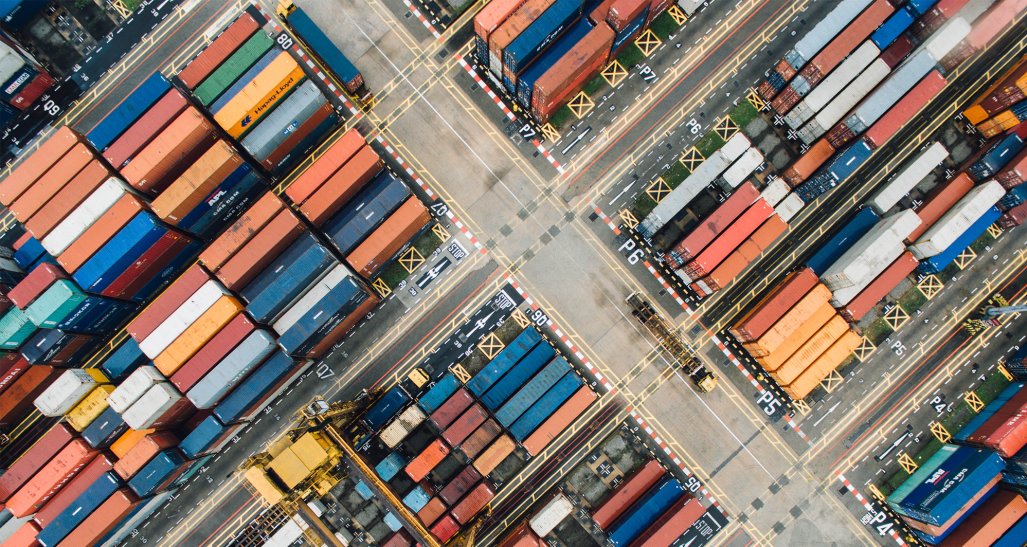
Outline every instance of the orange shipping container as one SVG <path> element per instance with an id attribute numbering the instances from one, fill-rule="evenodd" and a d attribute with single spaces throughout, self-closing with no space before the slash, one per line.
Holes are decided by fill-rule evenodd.
<path id="1" fill-rule="evenodd" d="M 776 215 L 772 215 L 753 234 L 750 238 L 745 241 L 709 275 L 701 280 L 710 291 L 718 291 L 729 283 L 781 235 L 789 226 Z"/>
<path id="2" fill-rule="evenodd" d="M 273 109 L 276 103 L 288 94 L 291 89 L 304 81 L 306 77 L 302 69 L 289 53 L 283 53 L 276 58 L 226 104 L 214 114 L 215 121 L 232 137 L 239 138 L 259 122 L 266 113 Z"/>
<path id="3" fill-rule="evenodd" d="M 1027 513 L 1027 501 L 1018 493 L 1006 490 L 1000 490 L 984 503 L 968 518 L 951 533 L 940 545 L 944 547 L 981 547 L 993 545 L 998 540 Z M 1026 539 L 1020 536 L 1020 540 Z"/>
<path id="4" fill-rule="evenodd" d="M 805 370 L 836 341 L 848 330 L 848 324 L 840 315 L 836 315 L 830 320 L 786 361 L 779 369 L 770 373 L 773 378 L 781 385 L 788 385 Z"/>
<path id="5" fill-rule="evenodd" d="M 788 275 L 772 290 L 764 297 L 728 331 L 740 342 L 753 342 L 761 336 L 804 295 L 815 286 L 819 280 L 816 274 L 809 268 Z"/>
<path id="6" fill-rule="evenodd" d="M 178 445 L 178 439 L 169 431 L 148 434 L 142 439 L 122 458 L 115 464 L 114 469 L 123 479 L 127 480 L 144 467 L 163 450 Z"/>
<path id="7" fill-rule="evenodd" d="M 59 192 L 51 199 L 35 214 L 28 221 L 25 226 L 37 240 L 41 240 L 97 188 L 114 174 L 108 170 L 104 162 L 97 160 L 93 160 L 84 168 Z"/>
<path id="8" fill-rule="evenodd" d="M 783 365 L 793 353 L 797 350 L 834 316 L 836 312 L 831 303 L 825 303 L 814 313 L 776 349 L 768 355 L 756 357 L 756 359 L 766 371 L 774 371 Z"/>
<path id="9" fill-rule="evenodd" d="M 41 530 L 39 526 L 32 521 L 27 521 L 12 535 L 3 543 L 3 547 L 37 547 L 41 545 L 36 539 Z"/>
<path id="10" fill-rule="evenodd" d="M 411 197 L 345 259 L 359 273 L 369 279 L 393 256 L 430 222 L 431 216 L 426 207 L 415 197 Z"/>
<path id="11" fill-rule="evenodd" d="M 405 467 L 405 471 L 413 481 L 417 482 L 424 478 L 432 469 L 448 455 L 450 451 L 447 445 L 441 439 L 437 439 L 427 447 L 413 460 Z"/>
<path id="12" fill-rule="evenodd" d="M 229 322 L 245 309 L 244 305 L 234 297 L 228 296 L 223 296 L 205 312 L 163 351 L 152 362 L 165 377 L 170 377 L 190 358 L 198 351 Z"/>
<path id="13" fill-rule="evenodd" d="M 824 284 L 819 284 L 807 293 L 764 334 L 756 342 L 743 344 L 743 347 L 753 355 L 768 355 L 783 343 L 785 339 L 798 329 L 805 320 L 831 298 L 832 293 Z"/>
<path id="14" fill-rule="evenodd" d="M 19 196 L 9 208 L 18 220 L 24 223 L 39 210 L 84 168 L 94 159 L 92 152 L 86 144 L 77 144 L 45 173 Z"/>
<path id="15" fill-rule="evenodd" d="M 116 440 L 109 449 L 119 460 L 124 458 L 128 452 L 148 435 L 154 433 L 154 429 L 135 430 L 129 429 Z"/>
<path id="16" fill-rule="evenodd" d="M 800 400 L 808 395 L 836 368 L 861 344 L 862 338 L 850 329 L 844 334 L 822 355 L 808 368 L 804 371 L 790 384 L 786 386 L 781 386 L 785 393 L 794 400 Z"/>
<path id="17" fill-rule="evenodd" d="M 338 140 L 305 171 L 285 190 L 286 195 L 296 204 L 302 204 L 355 154 L 368 144 L 356 129 L 351 129 Z"/>
<path id="18" fill-rule="evenodd" d="M 219 280 L 232 290 L 241 289 L 266 267 L 294 241 L 305 230 L 305 226 L 295 213 L 286 208 L 262 229 L 215 273 Z"/>
<path id="19" fill-rule="evenodd" d="M 473 465 L 483 477 L 490 473 L 508 456 L 512 453 L 515 447 L 514 441 L 509 435 L 504 434 L 495 441 L 474 461 Z"/>
<path id="20" fill-rule="evenodd" d="M 533 456 L 537 455 L 554 439 L 561 433 L 595 401 L 596 395 L 587 387 L 581 387 L 552 415 L 544 422 L 524 441 L 523 445 L 529 454 Z"/>
<path id="21" fill-rule="evenodd" d="M 120 171 L 125 180 L 134 187 L 156 197 L 164 190 L 213 145 L 217 138 L 214 127 L 193 107 L 189 107 L 152 141 L 144 148 Z"/>
<path id="22" fill-rule="evenodd" d="M 962 173 L 957 176 L 937 186 L 914 211 L 921 220 L 920 225 L 905 239 L 911 243 L 918 239 L 954 205 L 968 193 L 973 186 L 973 182 L 966 173 Z"/>
<path id="23" fill-rule="evenodd" d="M 421 509 L 416 513 L 426 527 L 432 526 L 439 517 L 446 513 L 447 507 L 438 497 L 434 497 Z"/>
<path id="24" fill-rule="evenodd" d="M 200 254 L 199 261 L 214 273 L 222 266 L 258 232 L 272 220 L 285 206 L 284 202 L 272 193 L 266 193 L 205 250 Z"/>
<path id="25" fill-rule="evenodd" d="M 218 141 L 152 202 L 151 206 L 159 218 L 171 224 L 175 225 L 201 202 L 244 161 L 231 145 L 223 141 Z"/>
<path id="26" fill-rule="evenodd" d="M 94 449 L 82 439 L 76 439 L 67 445 L 43 467 L 6 502 L 6 507 L 14 517 L 20 518 L 30 515 L 35 512 L 52 497 L 99 453 L 100 449 Z"/>
<path id="27" fill-rule="evenodd" d="M 809 177 L 834 154 L 835 149 L 825 138 L 819 140 L 804 154 L 797 160 L 784 172 L 783 177 L 791 188 L 795 188 Z"/>
<path id="28" fill-rule="evenodd" d="M 316 226 L 320 226 L 334 214 L 376 175 L 380 172 L 384 164 L 382 160 L 370 146 L 366 146 L 361 149 L 334 174 L 322 184 L 312 196 L 299 207 L 300 212 Z"/>
<path id="29" fill-rule="evenodd" d="M 141 501 L 137 495 L 129 488 L 121 488 L 103 503 L 79 524 L 65 539 L 58 543 L 56 547 L 93 547 L 107 534 L 120 525 L 122 521 Z"/>
<path id="30" fill-rule="evenodd" d="M 68 273 L 73 273 L 88 260 L 136 215 L 149 209 L 147 204 L 137 197 L 132 195 L 125 195 L 92 225 L 62 253 L 56 258 Z"/>
<path id="31" fill-rule="evenodd" d="M 501 75 L 503 50 L 526 29 L 543 13 L 554 4 L 556 0 L 528 0 L 514 11 L 506 21 L 499 26 L 489 37 L 489 67 L 493 74 Z"/>
<path id="32" fill-rule="evenodd" d="M 69 151 L 78 144 L 86 142 L 84 137 L 66 126 L 62 126 L 33 153 L 29 156 L 8 176 L 0 182 L 0 203 L 8 207 L 38 179 L 42 176 Z"/>

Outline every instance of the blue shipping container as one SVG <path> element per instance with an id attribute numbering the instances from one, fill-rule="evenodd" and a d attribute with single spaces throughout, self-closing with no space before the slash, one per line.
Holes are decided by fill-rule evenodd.
<path id="1" fill-rule="evenodd" d="M 517 84 L 517 100 L 524 108 L 530 108 L 533 90 L 536 81 L 540 78 L 558 61 L 566 54 L 591 31 L 593 27 L 585 18 L 575 25 L 551 48 L 539 57 L 536 62 L 519 76 Z"/>
<path id="2" fill-rule="evenodd" d="M 279 344 L 291 355 L 304 356 L 321 342 L 322 338 L 350 316 L 370 296 L 366 288 L 352 277 L 347 277 L 341 281 L 322 299 L 285 332 L 280 335 Z"/>
<path id="3" fill-rule="evenodd" d="M 527 356 L 522 359 L 481 397 L 483 403 L 492 411 L 501 407 L 511 396 L 548 363 L 552 360 L 556 354 L 554 348 L 548 344 L 538 344 Z"/>
<path id="4" fill-rule="evenodd" d="M 211 447 L 227 428 L 214 416 L 208 416 L 188 435 L 181 441 L 178 447 L 188 458 L 192 459 L 202 454 Z"/>
<path id="5" fill-rule="evenodd" d="M 914 518 L 930 524 L 940 525 L 946 522 L 990 481 L 1002 472 L 1005 466 L 1001 456 L 993 452 L 982 450 L 970 456 L 960 467 L 953 469 L 953 473 L 947 477 L 927 496 L 914 507 L 911 507 L 913 499 L 907 498 L 902 505 Z"/>
<path id="6" fill-rule="evenodd" d="M 448 373 L 424 395 L 418 401 L 419 406 L 429 415 L 436 411 L 459 387 L 459 383 L 451 373 Z"/>
<path id="7" fill-rule="evenodd" d="M 303 232 L 292 245 L 239 292 L 242 297 L 247 303 L 247 310 L 259 323 L 272 324 L 285 311 L 289 304 L 306 292 L 306 289 L 323 277 L 328 271 L 340 263 L 334 256 L 309 230 Z"/>
<path id="8" fill-rule="evenodd" d="M 14 30 L 20 30 L 32 20 L 34 16 L 40 12 L 45 7 L 50 4 L 50 0 L 15 0 L 1 4 L 0 18 L 7 27 Z"/>
<path id="9" fill-rule="evenodd" d="M 823 273 L 874 225 L 881 219 L 870 207 L 865 207 L 834 236 L 812 257 L 806 262 L 806 266 L 812 269 L 818 276 Z"/>
<path id="10" fill-rule="evenodd" d="M 404 183 L 386 170 L 378 176 L 339 212 L 325 224 L 324 231 L 342 255 L 348 255 L 412 194 L 409 188 Z"/>
<path id="11" fill-rule="evenodd" d="M 129 486 L 141 497 L 145 497 L 167 488 L 177 478 L 176 473 L 188 462 L 177 448 L 171 448 L 160 453 L 136 474 L 129 482 Z"/>
<path id="12" fill-rule="evenodd" d="M 1002 214 L 994 205 L 972 225 L 954 242 L 950 246 L 940 253 L 920 262 L 918 268 L 921 272 L 930 274 L 939 273 L 947 267 L 962 251 L 968 247 L 987 230 L 989 226 L 999 219 Z"/>
<path id="13" fill-rule="evenodd" d="M 112 408 L 108 408 L 98 416 L 82 433 L 82 438 L 88 442 L 93 448 L 106 448 L 112 445 L 118 438 L 123 433 L 128 429 L 128 426 L 121 417 L 119 413 Z"/>
<path id="14" fill-rule="evenodd" d="M 938 0 L 910 0 L 906 7 L 913 9 L 918 17 L 926 13 Z"/>
<path id="15" fill-rule="evenodd" d="M 18 266 L 26 270 L 41 257 L 47 253 L 40 242 L 31 236 L 19 249 L 14 252 L 13 259 Z"/>
<path id="16" fill-rule="evenodd" d="M 131 298 L 133 302 L 142 302 L 148 300 L 171 281 L 181 271 L 191 264 L 199 253 L 203 248 L 203 243 L 199 241 L 195 241 L 191 243 L 159 272 Z"/>
<path id="17" fill-rule="evenodd" d="M 651 488 L 617 519 L 610 527 L 608 531 L 608 538 L 613 547 L 625 547 L 640 535 L 662 514 L 686 492 L 680 483 L 671 476 L 667 476 Z"/>
<path id="18" fill-rule="evenodd" d="M 515 364 L 541 341 L 541 335 L 532 326 L 522 332 L 512 343 L 505 348 L 483 369 L 476 374 L 466 386 L 479 397 Z"/>
<path id="19" fill-rule="evenodd" d="M 252 66 L 231 86 L 220 95 L 209 107 L 209 111 L 215 114 L 220 110 L 244 88 L 248 85 L 268 66 L 280 55 L 288 55 L 285 51 L 279 48 L 273 48 L 265 54 Z"/>
<path id="20" fill-rule="evenodd" d="M 102 292 L 107 287 L 168 231 L 153 214 L 139 213 L 71 276 L 81 288 L 91 292 Z"/>
<path id="21" fill-rule="evenodd" d="M 1006 136 L 992 146 L 975 162 L 968 168 L 968 173 L 975 182 L 981 182 L 994 175 L 1024 148 L 1024 141 L 1018 134 L 1013 133 Z"/>
<path id="22" fill-rule="evenodd" d="M 190 463 L 188 470 L 181 474 L 174 482 L 172 486 L 176 487 L 185 483 L 199 472 L 209 461 L 215 457 L 215 454 L 210 454 Z"/>
<path id="23" fill-rule="evenodd" d="M 97 150 L 103 151 L 111 144 L 170 89 L 170 84 L 164 76 L 158 72 L 153 74 L 102 120 L 86 135 L 89 140 Z"/>
<path id="24" fill-rule="evenodd" d="M 55 329 L 40 329 L 34 333 L 21 350 L 22 356 L 31 364 L 39 364 L 47 362 L 63 349 L 69 344 L 76 339 L 76 335 Z"/>
<path id="25" fill-rule="evenodd" d="M 836 159 L 829 164 L 827 171 L 833 176 L 836 181 L 841 181 L 846 179 L 852 175 L 871 155 L 873 151 L 865 141 L 859 140 L 836 157 Z"/>
<path id="26" fill-rule="evenodd" d="M 578 375 L 571 371 L 564 375 L 555 386 L 529 408 L 509 429 L 517 441 L 522 441 L 529 435 L 545 420 L 550 416 L 572 395 L 581 387 L 583 382 Z"/>
<path id="27" fill-rule="evenodd" d="M 949 458 L 961 448 L 954 445 L 945 445 L 921 466 L 889 496 L 886 501 L 891 508 L 899 507 L 902 501 L 911 493 L 939 467 Z"/>
<path id="28" fill-rule="evenodd" d="M 224 424 L 231 424 L 241 418 L 251 406 L 273 390 L 279 382 L 289 374 L 297 364 L 292 358 L 278 350 L 262 363 L 259 368 L 231 391 L 229 395 L 215 407 L 213 415 Z"/>
<path id="29" fill-rule="evenodd" d="M 430 497 L 426 491 L 421 486 L 417 486 L 406 496 L 402 500 L 403 504 L 415 512 L 419 511 L 430 501 Z"/>
<path id="30" fill-rule="evenodd" d="M 317 54 L 317 55 L 346 87 L 353 91 L 352 87 L 359 84 L 354 81 L 360 78 L 360 73 L 352 63 L 310 18 L 303 10 L 296 6 L 292 12 L 287 16 L 287 20 L 303 40 L 307 43 L 309 51 Z"/>
<path id="31" fill-rule="evenodd" d="M 934 471 L 920 480 L 898 505 L 896 512 L 904 516 L 911 516 L 909 508 L 915 508 L 921 501 L 930 496 L 946 481 L 951 479 L 955 475 L 954 471 L 960 469 L 968 459 L 981 454 L 978 449 L 967 447 L 960 447 L 935 467 Z"/>
<path id="32" fill-rule="evenodd" d="M 883 24 L 872 34 L 871 39 L 878 48 L 883 51 L 909 27 L 917 17 L 916 9 L 909 5 L 897 11 Z"/>
<path id="33" fill-rule="evenodd" d="M 397 452 L 391 453 L 375 467 L 376 473 L 385 481 L 390 481 L 406 464 L 405 459 Z"/>
<path id="34" fill-rule="evenodd" d="M 215 239 L 224 227 L 233 222 L 257 200 L 266 192 L 266 180 L 258 173 L 254 172 L 244 178 L 237 185 L 226 193 L 220 195 L 212 193 L 207 199 L 214 202 L 210 210 L 193 225 L 188 230 L 199 238 L 208 241 Z"/>
<path id="35" fill-rule="evenodd" d="M 231 173 L 202 201 L 182 217 L 182 219 L 175 225 L 184 230 L 188 230 L 209 212 L 213 206 L 217 204 L 220 200 L 224 196 L 242 182 L 242 180 L 253 172 L 251 165 L 244 162 Z"/>
<path id="36" fill-rule="evenodd" d="M 562 356 L 555 359 L 525 385 L 496 413 L 496 417 L 507 429 L 533 404 L 537 401 L 563 377 L 571 368 Z"/>
<path id="37" fill-rule="evenodd" d="M 638 35 L 648 16 L 648 8 L 647 8 L 622 31 L 616 35 L 612 44 L 610 57 L 613 58 Z"/>
<path id="38" fill-rule="evenodd" d="M 982 425 L 990 418 L 1008 401 L 1027 384 L 1021 382 L 1009 385 L 1000 394 L 969 422 L 952 437 L 952 442 L 959 444 L 963 442 L 968 438 Z"/>
<path id="39" fill-rule="evenodd" d="M 916 529 L 910 528 L 920 539 L 932 545 L 937 545 L 947 537 L 961 524 L 993 495 L 998 491 L 998 486 L 993 486 L 966 511 L 950 526 L 945 529 L 941 534 L 934 536 L 925 533 Z"/>
<path id="40" fill-rule="evenodd" d="M 405 406 L 410 399 L 409 396 L 402 387 L 397 385 L 392 388 L 383 395 L 365 414 L 361 419 L 372 431 L 377 431 L 383 426 Z"/>
<path id="41" fill-rule="evenodd" d="M 111 470 L 103 474 L 42 530 L 37 537 L 37 541 L 45 547 L 54 547 L 64 539 L 95 510 L 105 501 L 113 495 L 121 485 L 120 478 Z"/>
<path id="42" fill-rule="evenodd" d="M 1022 517 L 1019 521 L 1004 534 L 1000 539 L 993 543 L 991 547 L 1022 547 L 1025 538 L 1027 538 L 1027 517 Z"/>
<path id="43" fill-rule="evenodd" d="M 550 45 L 582 15 L 582 0 L 558 0 L 536 19 L 504 49 L 502 62 L 505 68 L 511 71 L 516 75 L 523 71 L 536 57 Z"/>
<path id="44" fill-rule="evenodd" d="M 256 330 L 251 333 L 198 382 L 189 389 L 186 395 L 197 408 L 210 408 L 214 406 L 236 385 L 268 356 L 275 349 L 274 338 L 266 330 Z"/>

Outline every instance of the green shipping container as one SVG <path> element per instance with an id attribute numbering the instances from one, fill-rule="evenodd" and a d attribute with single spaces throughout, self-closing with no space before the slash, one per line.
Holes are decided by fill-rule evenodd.
<path id="1" fill-rule="evenodd" d="M 78 307 L 87 297 L 71 280 L 60 280 L 56 282 L 26 309 L 29 320 L 37 326 L 44 328 L 52 328 Z"/>
<path id="2" fill-rule="evenodd" d="M 204 106 L 209 106 L 243 74 L 261 58 L 274 44 L 273 40 L 263 32 L 257 32 L 238 50 L 232 55 L 196 88 L 194 95 L 201 101 Z"/>
<path id="3" fill-rule="evenodd" d="M 22 345 L 36 330 L 36 326 L 29 320 L 25 312 L 17 308 L 12 306 L 7 311 L 0 320 L 0 348 L 7 349 L 16 349 Z"/>

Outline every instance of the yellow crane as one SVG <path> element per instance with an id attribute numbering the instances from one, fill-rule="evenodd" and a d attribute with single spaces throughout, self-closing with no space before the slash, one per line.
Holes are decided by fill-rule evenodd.
<path id="1" fill-rule="evenodd" d="M 711 391 L 717 386 L 717 378 L 711 371 L 707 370 L 696 352 L 679 334 L 640 293 L 634 292 L 626 298 L 626 302 L 633 308 L 632 315 L 653 335 L 678 363 L 680 367 L 692 380 L 701 392 L 706 393 Z"/>

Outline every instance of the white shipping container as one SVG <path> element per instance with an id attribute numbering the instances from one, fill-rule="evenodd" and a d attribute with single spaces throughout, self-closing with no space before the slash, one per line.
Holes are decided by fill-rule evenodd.
<path id="1" fill-rule="evenodd" d="M 266 331 L 258 329 L 248 336 L 213 369 L 188 391 L 187 396 L 196 408 L 203 409 L 212 407 L 245 376 L 265 359 L 276 347 L 275 339 Z"/>
<path id="2" fill-rule="evenodd" d="M 817 85 L 805 98 L 803 102 L 815 112 L 820 111 L 839 93 L 867 68 L 879 55 L 880 51 L 872 41 L 868 40 L 853 52 L 834 70 Z"/>
<path id="3" fill-rule="evenodd" d="M 152 386 L 125 412 L 121 416 L 129 427 L 136 431 L 148 428 L 155 423 L 183 397 L 170 382 L 163 382 Z"/>
<path id="4" fill-rule="evenodd" d="M 721 148 L 721 152 L 729 163 L 737 160 L 747 150 L 752 146 L 749 140 L 741 131 L 737 131 Z"/>
<path id="5" fill-rule="evenodd" d="M 790 189 L 787 183 L 784 179 L 779 177 L 766 186 L 759 196 L 772 207 L 774 207 L 779 203 L 787 196 L 790 191 Z"/>
<path id="6" fill-rule="evenodd" d="M 54 417 L 64 415 L 83 399 L 99 382 L 88 371 L 81 369 L 68 369 L 63 373 L 45 390 L 35 399 L 34 405 L 44 416 Z"/>
<path id="7" fill-rule="evenodd" d="M 852 286 L 841 288 L 832 292 L 832 297 L 829 302 L 835 307 L 840 308 L 847 305 L 861 293 L 875 279 L 895 261 L 894 259 L 887 262 L 882 261 L 875 264 L 875 271 Z M 895 255 L 897 260 L 905 251 L 904 245 L 899 242 L 886 249 L 881 249 L 882 256 L 890 256 Z"/>
<path id="8" fill-rule="evenodd" d="M 381 441 L 390 449 L 394 449 L 411 431 L 404 422 L 396 419 L 384 429 L 379 435 Z"/>
<path id="9" fill-rule="evenodd" d="M 534 516 L 528 521 L 531 528 L 539 537 L 543 537 L 550 533 L 560 522 L 574 511 L 574 506 L 566 496 L 560 491 Z"/>
<path id="10" fill-rule="evenodd" d="M 971 24 L 962 16 L 962 9 L 957 16 L 945 22 L 925 43 L 922 47 L 935 61 L 939 61 L 946 55 L 961 41 L 968 36 L 971 30 Z"/>
<path id="11" fill-rule="evenodd" d="M 775 207 L 775 213 L 785 222 L 789 222 L 801 209 L 805 204 L 801 198 L 796 193 L 791 193 Z"/>
<path id="12" fill-rule="evenodd" d="M 722 151 L 718 150 L 708 158 L 675 189 L 662 200 L 639 225 L 639 231 L 648 237 L 652 236 L 684 208 L 704 188 L 713 181 L 728 167 L 729 163 Z"/>
<path id="13" fill-rule="evenodd" d="M 828 129 L 832 127 L 839 121 L 864 97 L 889 75 L 890 69 L 884 59 L 878 59 L 872 63 L 850 84 L 841 92 L 823 109 L 816 115 L 815 119 L 821 127 Z"/>
<path id="14" fill-rule="evenodd" d="M 314 285 L 282 315 L 280 319 L 273 324 L 272 328 L 280 335 L 288 331 L 308 311 L 319 302 L 339 283 L 348 278 L 356 276 L 345 264 L 339 264 L 318 282 Z"/>
<path id="15" fill-rule="evenodd" d="M 59 256 L 119 200 L 130 191 L 128 185 L 119 179 L 111 177 L 94 191 L 41 241 L 41 245 L 53 256 Z"/>
<path id="16" fill-rule="evenodd" d="M 678 0 L 678 4 L 681 8 L 687 15 L 691 15 L 700 7 L 705 4 L 705 0 Z"/>
<path id="17" fill-rule="evenodd" d="M 704 278 L 695 282 L 698 289 L 702 292 L 702 296 L 708 296 L 714 292 L 706 283 Z"/>
<path id="18" fill-rule="evenodd" d="M 880 118 L 929 72 L 933 69 L 936 63 L 929 53 L 921 52 L 916 54 L 901 65 L 892 73 L 882 85 L 871 94 L 857 107 L 853 115 L 847 122 L 850 129 L 856 128 L 861 121 L 862 125 L 857 132 L 868 128 Z M 851 119 L 855 117 L 858 121 Z"/>
<path id="19" fill-rule="evenodd" d="M 155 366 L 143 366 L 136 370 L 117 387 L 107 398 L 108 405 L 122 415 L 154 385 L 166 381 L 166 379 Z"/>
<path id="20" fill-rule="evenodd" d="M 892 208 L 949 155 L 947 150 L 940 142 L 936 142 L 915 159 L 898 172 L 896 176 L 868 200 L 868 204 L 879 214 L 884 214 Z"/>
<path id="21" fill-rule="evenodd" d="M 489 65 L 490 71 L 496 78 L 501 79 L 502 77 L 502 63 L 501 56 L 497 56 L 495 53 L 490 50 L 489 59 Z"/>
<path id="22" fill-rule="evenodd" d="M 0 59 L 0 83 L 4 83 L 9 79 L 27 63 L 18 55 L 13 54 L 9 54 Z"/>
<path id="23" fill-rule="evenodd" d="M 764 161 L 764 157 L 757 148 L 751 147 L 744 152 L 741 157 L 732 164 L 725 172 L 723 177 L 733 189 L 740 184 Z"/>
<path id="24" fill-rule="evenodd" d="M 796 130 L 802 127 L 803 124 L 814 116 L 816 112 L 805 104 L 805 99 L 794 106 L 784 117 L 784 119 L 791 129 Z"/>
<path id="25" fill-rule="evenodd" d="M 996 181 L 992 180 L 974 188 L 927 230 L 915 244 L 909 247 L 909 251 L 917 258 L 921 260 L 941 253 L 958 238 L 1005 194 L 1005 189 Z"/>
<path id="26" fill-rule="evenodd" d="M 912 210 L 905 210 L 891 216 L 883 218 L 827 269 L 819 278 L 832 291 L 867 283 L 898 257 L 904 249 L 901 243 L 922 221 Z"/>
<path id="27" fill-rule="evenodd" d="M 156 357 L 162 352 L 205 312 L 209 309 L 223 296 L 232 294 L 216 280 L 209 280 L 200 288 L 139 344 L 141 351 L 152 359 Z"/>
<path id="28" fill-rule="evenodd" d="M 675 274 L 686 284 L 692 283 L 693 281 L 687 273 L 683 269 L 675 270 Z"/>
<path id="29" fill-rule="evenodd" d="M 7 509 L 4 509 L 9 518 L 0 527 L 0 543 L 5 542 L 27 522 L 33 519 L 34 513 L 21 518 L 14 518 Z"/>
<path id="30" fill-rule="evenodd" d="M 874 0 L 844 0 L 822 19 L 796 44 L 794 49 L 807 62 L 812 59 L 819 51 L 869 5 Z M 792 65 L 797 71 L 802 67 Z"/>
<path id="31" fill-rule="evenodd" d="M 400 415 L 398 419 L 404 423 L 411 430 L 422 424 L 427 417 L 418 405 L 412 405 Z"/>

